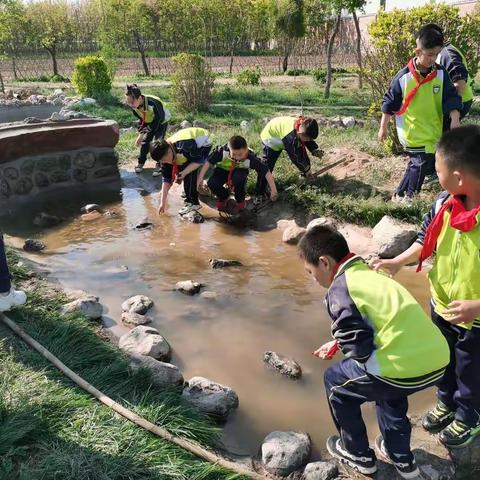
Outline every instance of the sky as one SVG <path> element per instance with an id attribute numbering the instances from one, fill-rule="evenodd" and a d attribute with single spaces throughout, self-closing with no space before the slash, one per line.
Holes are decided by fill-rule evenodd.
<path id="1" fill-rule="evenodd" d="M 386 0 L 387 11 L 396 8 L 407 8 L 416 6 L 420 6 L 431 2 L 428 0 Z M 378 11 L 379 5 L 379 0 L 369 0 L 365 9 L 365 14 L 374 13 Z M 453 0 L 447 0 L 443 3 L 458 3 Z"/>

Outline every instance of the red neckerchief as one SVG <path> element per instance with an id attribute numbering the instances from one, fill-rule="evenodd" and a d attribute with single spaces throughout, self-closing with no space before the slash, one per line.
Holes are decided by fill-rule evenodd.
<path id="1" fill-rule="evenodd" d="M 352 252 L 350 252 L 342 258 L 334 267 L 332 273 L 332 282 L 335 277 L 341 265 L 342 265 L 349 260 L 355 256 L 356 256 L 356 254 Z"/>
<path id="2" fill-rule="evenodd" d="M 435 215 L 427 229 L 422 250 L 420 256 L 417 272 L 421 271 L 423 261 L 431 256 L 436 247 L 437 241 L 443 227 L 444 219 L 444 213 L 451 208 L 450 226 L 455 229 L 465 232 L 473 231 L 477 224 L 477 216 L 480 211 L 480 204 L 475 207 L 471 210 L 466 210 L 464 203 L 461 198 L 457 196 L 453 196 L 447 201 Z"/>
<path id="3" fill-rule="evenodd" d="M 178 175 L 179 170 L 178 165 L 176 162 L 176 152 L 174 147 L 172 146 L 174 145 L 170 145 L 173 154 L 173 158 L 172 162 L 173 166 L 172 171 L 172 184 L 175 183 L 176 179 Z"/>
<path id="4" fill-rule="evenodd" d="M 295 121 L 294 125 L 294 129 L 297 134 L 298 134 L 299 131 L 301 126 L 305 120 L 305 118 L 303 117 L 298 117 Z M 306 148 L 304 142 L 299 138 L 302 148 L 304 155 L 306 154 Z"/>
<path id="5" fill-rule="evenodd" d="M 231 164 L 228 175 L 227 184 L 228 188 L 231 189 L 233 188 L 233 173 L 236 167 L 237 167 L 237 163 L 243 162 L 244 160 L 237 161 L 231 158 L 230 157 L 231 163 Z"/>
<path id="6" fill-rule="evenodd" d="M 417 84 L 407 95 L 401 108 L 398 112 L 395 112 L 395 115 L 399 116 L 405 113 L 410 103 L 414 97 L 421 86 L 433 80 L 437 75 L 437 70 L 433 69 L 425 78 L 421 79 L 421 78 L 415 67 L 414 60 L 411 58 L 407 65 L 410 72 L 414 78 Z"/>

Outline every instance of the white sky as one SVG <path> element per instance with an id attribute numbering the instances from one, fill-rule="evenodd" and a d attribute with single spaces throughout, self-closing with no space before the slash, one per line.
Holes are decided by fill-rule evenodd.
<path id="1" fill-rule="evenodd" d="M 428 0 L 386 0 L 386 7 L 387 11 L 396 8 L 407 8 L 416 6 L 420 6 L 431 2 Z M 365 14 L 374 13 L 378 11 L 379 5 L 379 0 L 369 0 L 365 9 Z M 450 4 L 454 3 L 458 3 L 458 1 L 452 0 L 446 0 L 442 3 L 448 3 Z M 440 1 L 436 3 L 441 3 Z"/>

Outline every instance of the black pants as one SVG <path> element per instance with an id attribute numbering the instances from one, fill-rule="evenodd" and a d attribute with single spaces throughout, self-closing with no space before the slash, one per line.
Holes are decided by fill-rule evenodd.
<path id="1" fill-rule="evenodd" d="M 418 387 L 402 388 L 388 384 L 364 371 L 354 359 L 346 359 L 334 365 L 326 370 L 324 377 L 326 392 L 332 416 L 346 449 L 355 456 L 372 456 L 366 429 L 361 412 L 361 405 L 366 402 L 375 402 L 378 422 L 388 454 L 397 462 L 410 462 L 414 459 L 410 448 L 411 426 L 407 416 L 408 406 L 408 395 L 424 389 L 431 385 Z"/>
<path id="2" fill-rule="evenodd" d="M 470 330 L 451 324 L 434 312 L 432 307 L 432 319 L 447 340 L 450 348 L 450 362 L 442 379 L 438 384 L 438 399 L 456 413 L 455 418 L 469 426 L 474 426 L 480 421 L 480 328 L 474 327 Z"/>
<path id="3" fill-rule="evenodd" d="M 184 190 L 185 194 L 185 203 L 191 203 L 189 204 L 199 205 L 198 191 L 197 186 L 198 172 L 198 168 L 185 177 L 183 181 Z M 190 163 L 186 163 L 186 164 L 179 166 L 179 172 L 183 171 Z"/>
<path id="4" fill-rule="evenodd" d="M 7 263 L 4 241 L 2 232 L 0 234 L 0 293 L 10 292 L 11 288 L 11 278 Z"/>
<path id="5" fill-rule="evenodd" d="M 228 182 L 229 171 L 218 167 L 214 169 L 214 170 L 207 183 L 212 192 L 216 195 L 219 200 L 224 201 L 229 197 L 229 190 L 224 185 Z M 234 191 L 235 200 L 240 203 L 245 201 L 246 193 L 246 186 L 248 174 L 248 169 L 242 168 L 237 168 L 233 171 L 232 180 Z"/>
<path id="6" fill-rule="evenodd" d="M 397 194 L 401 196 L 406 196 L 411 198 L 421 190 L 426 174 L 431 172 L 435 164 L 435 155 L 431 153 L 409 153 L 409 159 L 405 173 L 396 191 Z"/>
<path id="7" fill-rule="evenodd" d="M 473 100 L 470 100 L 470 101 L 463 103 L 462 109 L 460 111 L 460 119 L 463 119 L 469 112 L 473 103 Z M 451 122 L 450 116 L 447 114 L 448 115 L 444 115 L 443 128 L 443 132 L 446 132 L 450 130 L 450 126 Z"/>
<path id="8" fill-rule="evenodd" d="M 154 140 L 163 140 L 167 131 L 168 123 L 162 123 L 158 129 L 152 132 L 145 133 L 143 136 L 138 159 L 138 165 L 144 165 L 147 159 L 147 156 L 149 152 L 150 143 Z"/>

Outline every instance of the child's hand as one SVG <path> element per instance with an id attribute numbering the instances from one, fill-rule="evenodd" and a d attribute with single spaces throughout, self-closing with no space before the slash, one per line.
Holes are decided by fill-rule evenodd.
<path id="1" fill-rule="evenodd" d="M 480 318 L 480 300 L 459 300 L 452 302 L 448 305 L 448 309 L 444 311 L 442 316 L 444 316 L 445 320 L 453 324 L 465 323 L 469 323 L 476 319 L 476 318 Z"/>
<path id="2" fill-rule="evenodd" d="M 277 201 L 278 197 L 278 192 L 271 192 L 270 196 L 270 200 L 273 202 Z"/>
<path id="3" fill-rule="evenodd" d="M 160 205 L 158 211 L 159 215 L 161 215 L 165 213 L 165 209 L 166 211 L 165 205 L 161 204 Z"/>
<path id="4" fill-rule="evenodd" d="M 398 263 L 395 259 L 387 260 L 377 258 L 370 261 L 369 264 L 370 268 L 376 271 L 380 270 L 384 271 L 392 276 L 396 275 L 401 268 L 402 265 Z"/>
<path id="5" fill-rule="evenodd" d="M 315 351 L 314 350 L 313 355 L 319 358 L 326 360 L 331 360 L 339 350 L 338 342 L 335 340 L 328 342 L 323 345 Z"/>
<path id="6" fill-rule="evenodd" d="M 143 139 L 143 135 L 139 134 L 141 135 L 138 135 L 135 143 L 138 148 L 141 144 Z"/>
<path id="7" fill-rule="evenodd" d="M 387 139 L 388 135 L 388 128 L 387 126 L 383 127 L 381 126 L 378 133 L 378 140 L 381 144 L 382 143 Z"/>
<path id="8" fill-rule="evenodd" d="M 184 179 L 183 175 L 180 171 L 180 173 L 178 173 L 176 178 L 175 183 L 180 184 L 181 184 Z"/>

